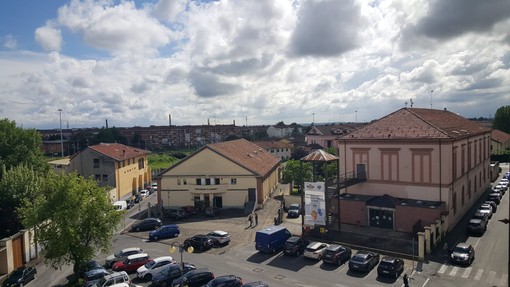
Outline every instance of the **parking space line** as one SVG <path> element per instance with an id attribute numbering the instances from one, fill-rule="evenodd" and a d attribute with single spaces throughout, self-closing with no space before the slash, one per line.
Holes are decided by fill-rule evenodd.
<path id="1" fill-rule="evenodd" d="M 472 271 L 472 267 L 467 267 L 469 268 L 466 268 L 461 276 L 463 278 L 467 278 L 471 272 Z"/>
<path id="2" fill-rule="evenodd" d="M 496 272 L 494 271 L 490 271 L 489 274 L 487 281 L 488 283 L 492 284 L 495 278 Z"/>
<path id="3" fill-rule="evenodd" d="M 503 274 L 502 279 L 501 277 L 500 282 L 498 286 L 507 286 L 508 274 Z"/>
<path id="4" fill-rule="evenodd" d="M 478 281 L 480 280 L 482 275 L 484 271 L 484 269 L 479 269 L 476 274 L 474 278 L 474 280 Z"/>

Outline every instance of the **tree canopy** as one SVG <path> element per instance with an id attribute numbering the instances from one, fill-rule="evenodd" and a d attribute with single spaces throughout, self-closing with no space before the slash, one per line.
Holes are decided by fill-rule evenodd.
<path id="1" fill-rule="evenodd" d="M 301 184 L 301 181 L 310 181 L 312 178 L 312 167 L 311 163 L 305 162 L 301 163 L 301 161 L 297 160 L 293 160 L 291 159 L 286 162 L 282 172 L 282 183 L 290 183 L 294 182 L 295 185 Z M 301 164 L 303 164 L 303 170 L 301 170 Z"/>
<path id="2" fill-rule="evenodd" d="M 497 129 L 510 134 L 510 105 L 506 105 L 508 106 L 503 106 L 501 107 L 496 111 L 492 127 L 493 129 Z"/>
<path id="3" fill-rule="evenodd" d="M 97 251 L 106 252 L 110 246 L 111 238 L 123 215 L 123 212 L 115 210 L 110 201 L 106 188 L 99 187 L 96 181 L 84 178 L 75 173 L 67 174 L 56 174 L 52 171 L 45 174 L 37 183 L 37 192 L 31 193 L 31 197 L 24 197 L 22 208 L 17 208 L 25 226 L 35 228 L 36 235 L 35 239 L 37 243 L 42 245 L 45 251 L 44 262 L 55 269 L 68 264 L 78 264 L 93 257 Z"/>

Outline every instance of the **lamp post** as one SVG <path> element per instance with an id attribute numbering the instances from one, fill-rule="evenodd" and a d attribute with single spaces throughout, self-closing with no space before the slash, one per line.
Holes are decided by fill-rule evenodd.
<path id="1" fill-rule="evenodd" d="M 175 252 L 177 248 L 179 249 L 180 257 L 180 271 L 181 275 L 180 278 L 181 278 L 179 286 L 183 286 L 184 282 L 183 281 L 184 269 L 183 254 L 185 250 L 189 253 L 193 253 L 194 249 L 192 246 L 185 247 L 188 246 L 177 241 L 174 241 L 170 244 L 171 246 L 169 250 L 171 254 L 175 253 Z"/>
<path id="2" fill-rule="evenodd" d="M 62 109 L 58 109 L 60 122 L 60 132 L 61 148 L 61 156 L 64 157 L 63 138 L 62 128 L 62 124 L 61 115 L 63 110 Z"/>

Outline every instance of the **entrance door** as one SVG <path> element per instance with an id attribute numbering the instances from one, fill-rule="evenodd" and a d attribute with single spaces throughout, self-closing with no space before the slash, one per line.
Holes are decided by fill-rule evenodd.
<path id="1" fill-rule="evenodd" d="M 369 208 L 369 212 L 370 226 L 373 227 L 378 227 L 388 229 L 393 229 L 393 211 L 391 210 L 386 210 Z"/>
<path id="2" fill-rule="evenodd" d="M 211 206 L 210 203 L 210 199 L 209 195 L 204 195 L 204 205 L 206 208 Z"/>
<path id="3" fill-rule="evenodd" d="M 214 204 L 215 207 L 219 208 L 223 208 L 222 203 L 222 197 L 220 196 L 214 196 L 213 200 Z"/>
<path id="4" fill-rule="evenodd" d="M 248 188 L 248 201 L 250 201 L 255 202 L 256 200 L 256 189 L 254 188 Z"/>

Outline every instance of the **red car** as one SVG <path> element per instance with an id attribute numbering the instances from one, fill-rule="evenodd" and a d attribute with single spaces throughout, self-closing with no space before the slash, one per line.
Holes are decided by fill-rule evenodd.
<path id="1" fill-rule="evenodd" d="M 143 253 L 138 253 L 140 254 L 136 254 L 128 256 L 124 261 L 120 261 L 115 263 L 112 268 L 113 271 L 119 271 L 134 272 L 140 267 L 153 260 L 147 254 Z"/>

